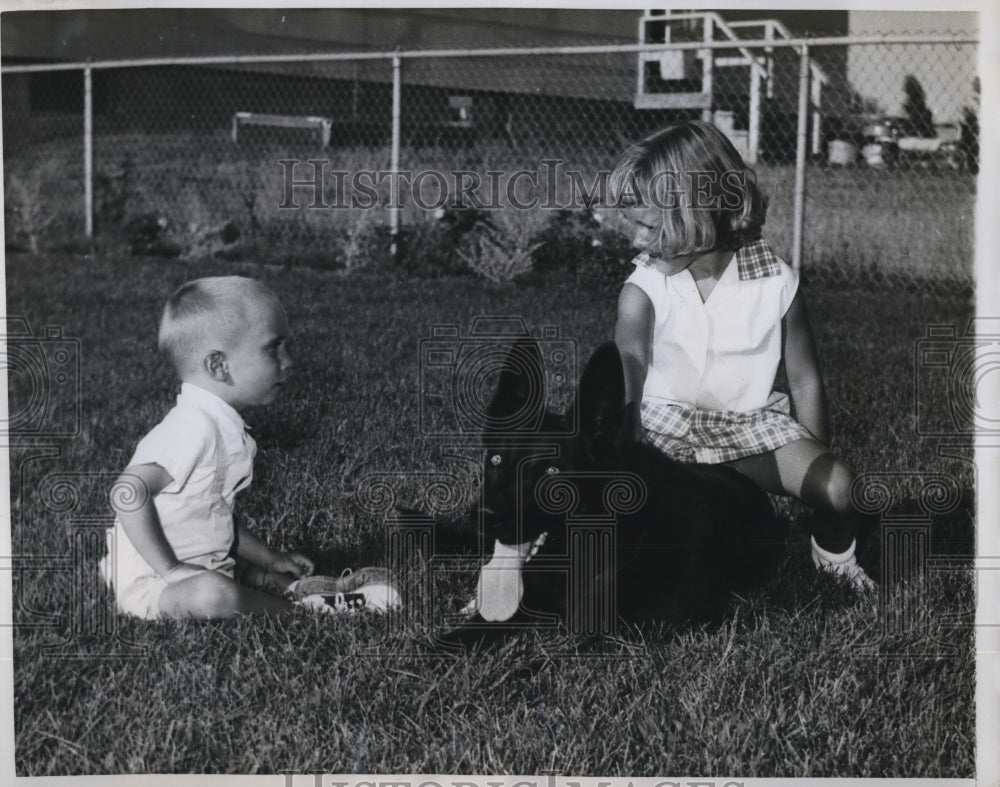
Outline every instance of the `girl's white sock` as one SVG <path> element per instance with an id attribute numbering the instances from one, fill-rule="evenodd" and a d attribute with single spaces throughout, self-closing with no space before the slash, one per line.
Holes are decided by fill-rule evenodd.
<path id="1" fill-rule="evenodd" d="M 856 563 L 855 553 L 856 549 L 856 540 L 852 540 L 851 544 L 847 550 L 841 553 L 833 553 L 826 550 L 819 546 L 814 537 L 811 537 L 812 556 L 813 561 L 817 568 L 836 565 L 847 564 L 852 562 Z"/>
<path id="2" fill-rule="evenodd" d="M 858 563 L 855 556 L 856 546 L 856 541 L 853 539 L 848 549 L 841 553 L 832 553 L 819 546 L 814 537 L 811 537 L 812 558 L 816 567 L 822 570 L 845 577 L 856 588 L 860 590 L 875 590 L 876 585 Z"/>

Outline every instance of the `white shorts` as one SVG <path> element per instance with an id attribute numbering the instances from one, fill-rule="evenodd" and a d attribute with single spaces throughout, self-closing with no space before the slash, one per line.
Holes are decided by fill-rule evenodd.
<path id="1" fill-rule="evenodd" d="M 100 564 L 100 572 L 106 584 L 114 590 L 117 611 L 146 620 L 157 620 L 162 619 L 159 602 L 163 592 L 170 583 L 155 573 L 142 575 L 130 579 L 126 582 L 117 583 L 109 571 L 109 562 L 106 557 Z M 218 573 L 233 579 L 233 573 L 224 569 L 217 569 Z"/>
<path id="2" fill-rule="evenodd" d="M 119 612 L 147 620 L 156 620 L 160 618 L 159 600 L 168 583 L 163 578 L 156 575 L 141 577 L 120 590 L 115 588 L 116 607 Z"/>
<path id="3" fill-rule="evenodd" d="M 106 533 L 107 553 L 100 563 L 100 572 L 106 584 L 114 590 L 117 610 L 146 620 L 161 619 L 159 604 L 161 595 L 169 583 L 157 574 L 153 568 L 139 555 L 118 523 Z M 214 555 L 210 554 L 187 561 L 234 579 L 235 560 L 224 553 Z"/>
<path id="4" fill-rule="evenodd" d="M 120 612 L 148 620 L 154 620 L 160 618 L 159 599 L 168 583 L 156 573 L 144 575 L 120 582 L 112 567 L 109 553 L 100 562 L 100 574 L 107 585 L 114 591 L 116 608 Z"/>

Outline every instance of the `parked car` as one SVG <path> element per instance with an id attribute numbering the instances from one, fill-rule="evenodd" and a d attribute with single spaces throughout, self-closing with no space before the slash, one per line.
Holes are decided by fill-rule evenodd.
<path id="1" fill-rule="evenodd" d="M 935 137 L 922 137 L 909 133 L 906 118 L 890 117 L 869 118 L 862 127 L 863 144 L 862 157 L 869 166 L 878 167 L 892 166 L 945 168 L 958 169 L 962 166 L 960 139 L 961 135 L 958 124 L 952 123 L 935 124 Z"/>
<path id="2" fill-rule="evenodd" d="M 918 166 L 957 169 L 962 166 L 960 151 L 960 130 L 958 124 L 953 123 L 935 124 L 936 137 L 929 137 L 902 136 L 896 141 L 899 148 L 900 162 Z"/>

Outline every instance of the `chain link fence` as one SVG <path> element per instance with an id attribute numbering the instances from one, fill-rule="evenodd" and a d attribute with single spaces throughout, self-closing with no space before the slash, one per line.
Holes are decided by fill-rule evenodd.
<path id="1" fill-rule="evenodd" d="M 966 36 L 788 39 L 767 28 L 708 21 L 708 13 L 668 22 L 650 18 L 646 46 L 377 53 L 51 66 L 5 66 L 2 75 L 6 237 L 8 248 L 28 250 L 99 248 L 166 257 L 216 256 L 350 269 L 378 265 L 422 275 L 475 271 L 494 280 L 509 279 L 533 269 L 564 268 L 618 285 L 624 276 L 630 247 L 601 191 L 602 180 L 626 142 L 679 119 L 705 116 L 721 126 L 752 163 L 771 202 L 765 232 L 781 256 L 800 263 L 805 275 L 843 283 L 888 282 L 950 291 L 972 288 L 974 191 L 978 156 L 976 44 Z"/>

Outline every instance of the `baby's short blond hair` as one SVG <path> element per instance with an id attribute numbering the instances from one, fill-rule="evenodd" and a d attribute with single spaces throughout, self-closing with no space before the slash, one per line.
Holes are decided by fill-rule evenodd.
<path id="1" fill-rule="evenodd" d="M 246 330 L 262 303 L 272 303 L 280 307 L 280 303 L 272 290 L 257 280 L 239 276 L 201 278 L 185 283 L 173 295 L 164 308 L 158 335 L 158 347 L 180 376 L 201 362 L 201 353 L 212 350 L 225 350 L 232 346 Z"/>

